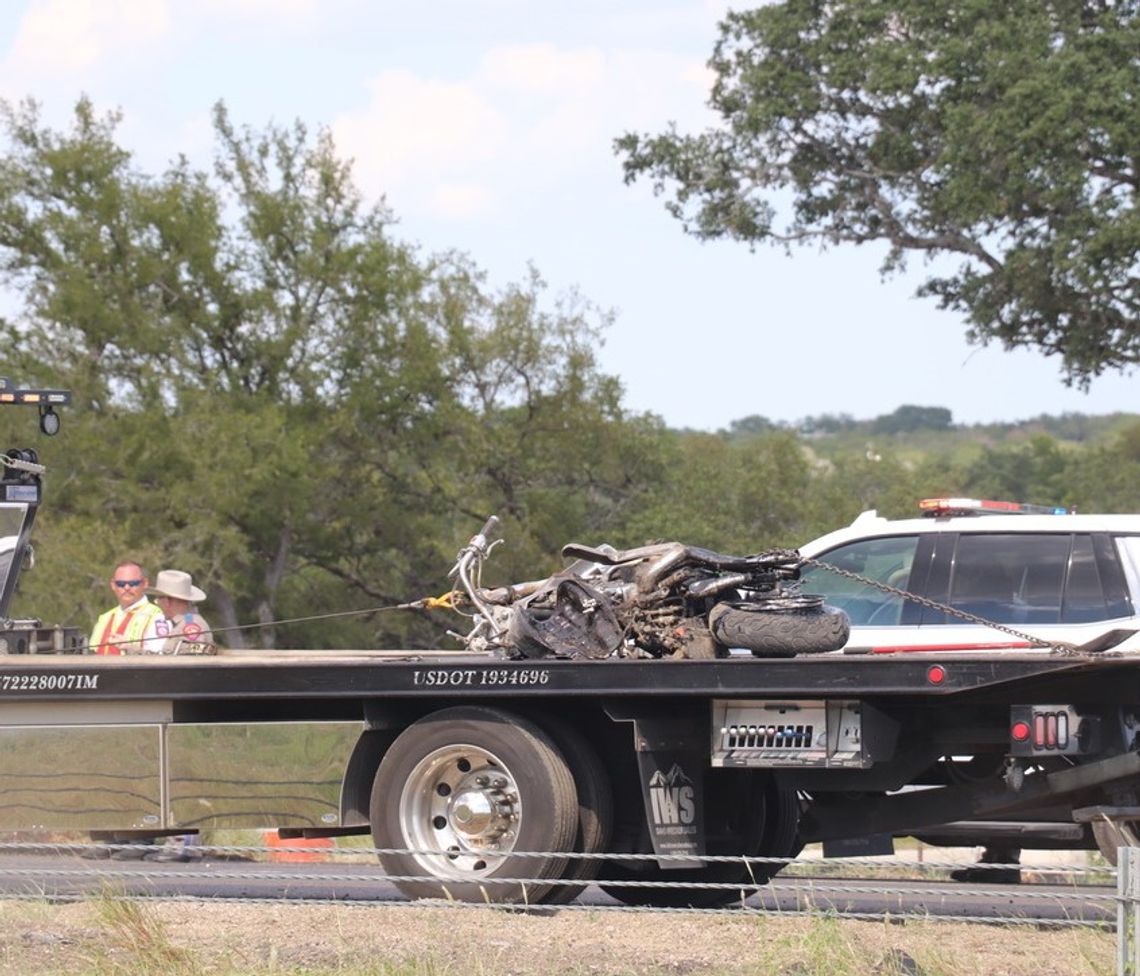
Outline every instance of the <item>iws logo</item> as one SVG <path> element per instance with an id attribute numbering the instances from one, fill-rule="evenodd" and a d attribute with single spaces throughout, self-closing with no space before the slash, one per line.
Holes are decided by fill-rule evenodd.
<path id="1" fill-rule="evenodd" d="M 696 813 L 695 797 L 693 784 L 678 764 L 674 764 L 666 775 L 659 769 L 654 772 L 649 783 L 649 790 L 654 820 L 657 826 L 688 825 L 695 821 Z"/>

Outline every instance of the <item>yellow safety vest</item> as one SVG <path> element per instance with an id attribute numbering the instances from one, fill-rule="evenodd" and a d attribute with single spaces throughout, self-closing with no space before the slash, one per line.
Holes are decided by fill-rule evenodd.
<path id="1" fill-rule="evenodd" d="M 92 632 L 90 640 L 90 648 L 94 653 L 104 655 L 122 655 L 129 650 L 141 650 L 141 640 L 152 621 L 162 615 L 160 608 L 145 598 L 124 611 L 117 607 L 106 612 L 99 617 Z"/>

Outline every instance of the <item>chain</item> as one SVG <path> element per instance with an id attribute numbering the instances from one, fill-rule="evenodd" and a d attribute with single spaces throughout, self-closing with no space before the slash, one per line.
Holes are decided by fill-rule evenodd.
<path id="1" fill-rule="evenodd" d="M 967 622 L 981 625 L 1028 642 L 1034 646 L 1049 648 L 1066 654 L 1077 650 L 1073 645 L 1061 642 L 1052 642 L 1027 634 L 985 618 L 861 575 L 840 568 L 812 557 L 801 557 L 801 564 L 810 565 L 903 599 L 963 620 Z"/>

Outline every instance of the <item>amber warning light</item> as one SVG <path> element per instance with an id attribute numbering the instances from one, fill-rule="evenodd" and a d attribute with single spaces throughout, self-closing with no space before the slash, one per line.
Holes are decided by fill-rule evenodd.
<path id="1" fill-rule="evenodd" d="M 55 412 L 55 407 L 69 405 L 71 401 L 71 391 L 50 389 L 20 389 L 13 387 L 7 377 L 0 377 L 0 404 L 14 404 L 37 406 L 39 411 L 41 432 L 52 437 L 61 427 L 59 414 Z"/>
<path id="2" fill-rule="evenodd" d="M 1046 506 L 1007 501 L 949 497 L 923 499 L 919 501 L 919 508 L 925 515 L 932 516 L 1002 514 L 1037 514 L 1060 515 L 1069 514 L 1069 510 L 1060 506 Z"/>

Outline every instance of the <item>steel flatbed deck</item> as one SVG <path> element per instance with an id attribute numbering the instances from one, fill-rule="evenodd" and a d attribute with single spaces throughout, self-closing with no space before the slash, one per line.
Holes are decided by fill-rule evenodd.
<path id="1" fill-rule="evenodd" d="M 857 655 L 833 654 L 782 659 L 731 658 L 712 661 L 634 660 L 581 661 L 542 659 L 509 661 L 459 652 L 373 651 L 245 651 L 209 657 L 100 657 L 85 655 L 0 655 L 0 701 L 165 699 L 188 700 L 402 698 L 443 694 L 450 698 L 583 696 L 708 697 L 796 696 L 821 698 L 879 696 L 936 697 L 1024 686 L 1040 701 L 1054 691 L 1066 701 L 1079 696 L 1081 686 L 1093 681 L 1102 697 L 1107 685 L 1134 699 L 1140 690 L 1140 655 L 1060 655 L 1047 652 L 985 653 L 947 651 Z"/>

